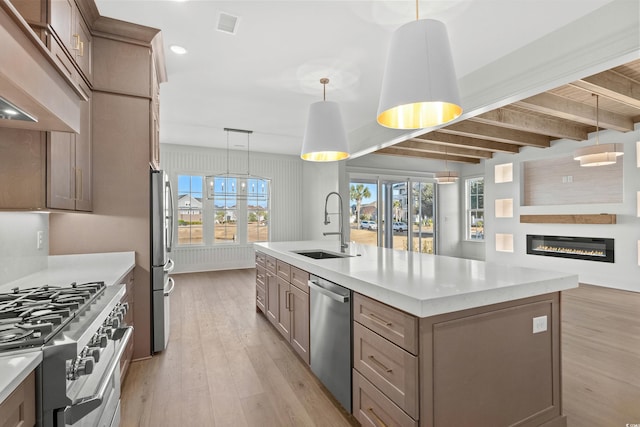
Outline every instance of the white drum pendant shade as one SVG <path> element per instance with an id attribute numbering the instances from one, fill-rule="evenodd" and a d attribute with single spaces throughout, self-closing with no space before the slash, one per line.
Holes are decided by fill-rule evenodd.
<path id="1" fill-rule="evenodd" d="M 348 143 L 340 110 L 339 104 L 331 101 L 320 101 L 310 105 L 308 119 L 302 146 L 301 158 L 304 160 L 321 162 L 342 160 L 349 157 L 348 148 Z"/>
<path id="2" fill-rule="evenodd" d="M 435 175 L 437 185 L 438 184 L 451 184 L 456 183 L 459 177 L 458 173 L 454 171 L 445 171 L 441 172 L 437 172 Z"/>
<path id="3" fill-rule="evenodd" d="M 574 160 L 580 161 L 580 166 L 585 167 L 603 166 L 617 163 L 617 157 L 624 155 L 623 145 L 619 143 L 608 143 L 606 144 L 598 144 L 585 147 L 575 150 L 574 155 Z"/>
<path id="4" fill-rule="evenodd" d="M 462 114 L 456 75 L 451 54 L 449 39 L 445 25 L 438 20 L 426 19 L 412 21 L 400 27 L 393 33 L 388 54 L 377 115 L 377 121 L 382 126 L 398 129 L 416 129 L 436 126 L 452 121 Z"/>

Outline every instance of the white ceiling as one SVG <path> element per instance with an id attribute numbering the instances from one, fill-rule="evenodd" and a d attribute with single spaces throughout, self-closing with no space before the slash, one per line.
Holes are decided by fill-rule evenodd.
<path id="1" fill-rule="evenodd" d="M 299 155 L 309 105 L 322 99 L 321 77 L 328 77 L 327 99 L 340 103 L 344 120 L 348 133 L 375 122 L 378 99 L 388 44 L 392 32 L 399 26 L 415 18 L 415 3 L 407 0 L 397 1 L 216 1 L 96 0 L 101 15 L 162 29 L 164 41 L 168 82 L 161 86 L 160 142 L 226 148 L 225 127 L 253 130 L 251 151 Z M 566 25 L 613 0 L 437 0 L 420 2 L 420 17 L 439 19 L 447 24 L 454 62 L 460 78 Z M 236 36 L 216 31 L 217 15 L 220 11 L 240 17 Z M 246 143 L 246 136 L 234 134 L 230 146 L 239 149 Z M 169 50 L 169 45 L 181 45 L 189 51 L 180 57 Z"/>

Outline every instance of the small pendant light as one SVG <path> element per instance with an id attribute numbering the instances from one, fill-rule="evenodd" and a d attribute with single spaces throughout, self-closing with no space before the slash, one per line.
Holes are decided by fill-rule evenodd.
<path id="1" fill-rule="evenodd" d="M 394 32 L 391 39 L 384 76 L 377 115 L 377 122 L 382 126 L 398 129 L 420 129 L 445 124 L 459 117 L 462 113 L 456 75 L 452 58 L 447 30 L 443 22 L 431 19 L 419 20 L 418 0 L 416 0 L 416 20 L 403 25 Z"/>
<path id="2" fill-rule="evenodd" d="M 596 97 L 596 144 L 575 150 L 574 155 L 574 160 L 580 161 L 580 166 L 585 167 L 603 166 L 617 163 L 617 157 L 623 155 L 623 144 L 615 143 L 599 144 L 599 97 L 596 93 L 592 95 Z"/>
<path id="3" fill-rule="evenodd" d="M 448 165 L 447 160 L 448 158 L 446 145 L 445 148 L 445 171 L 442 171 L 435 173 L 436 184 L 452 184 L 458 181 L 459 176 L 457 172 L 448 170 Z"/>
<path id="4" fill-rule="evenodd" d="M 308 119 L 302 146 L 301 158 L 308 161 L 325 162 L 342 160 L 349 158 L 348 147 L 348 143 L 344 126 L 340 112 L 339 104 L 330 101 L 326 101 L 326 86 L 329 82 L 329 78 L 323 78 L 319 81 L 323 86 L 323 100 L 310 105 Z"/>

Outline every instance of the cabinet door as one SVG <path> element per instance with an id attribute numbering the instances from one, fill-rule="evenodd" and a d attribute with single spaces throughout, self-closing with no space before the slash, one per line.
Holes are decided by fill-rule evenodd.
<path id="1" fill-rule="evenodd" d="M 75 38 L 79 39 L 78 40 L 75 52 L 75 59 L 79 67 L 86 79 L 90 82 L 92 81 L 92 39 L 91 34 L 80 13 L 77 7 L 74 10 L 74 25 L 75 31 L 72 35 L 75 44 Z"/>
<path id="2" fill-rule="evenodd" d="M 280 277 L 277 277 L 277 283 L 279 304 L 279 308 L 276 327 L 281 334 L 289 341 L 290 339 L 291 315 L 291 306 L 290 285 L 288 281 Z"/>
<path id="3" fill-rule="evenodd" d="M 35 373 L 31 372 L 4 401 L 0 403 L 0 420 L 5 427 L 16 427 L 31 426 L 35 425 L 36 418 L 35 377 Z"/>
<path id="4" fill-rule="evenodd" d="M 57 209 L 62 209 L 75 210 L 75 173 L 74 169 L 75 161 L 75 134 L 63 132 L 50 132 L 48 135 L 47 148 L 47 207 Z"/>
<path id="5" fill-rule="evenodd" d="M 81 125 L 80 134 L 75 135 L 75 189 L 74 193 L 76 201 L 75 204 L 75 209 L 81 211 L 92 211 L 92 150 L 91 127 L 91 100 L 81 102 Z"/>
<path id="6" fill-rule="evenodd" d="M 0 127 L 0 209 L 32 209 L 45 207 L 46 136 L 45 132 Z"/>
<path id="7" fill-rule="evenodd" d="M 307 364 L 310 364 L 309 347 L 310 338 L 309 305 L 309 294 L 306 293 L 294 286 L 290 286 L 290 290 L 292 297 L 291 305 L 292 315 L 290 333 L 290 341 L 294 349 Z"/>
<path id="8" fill-rule="evenodd" d="M 277 277 L 272 272 L 267 272 L 266 275 L 267 276 L 266 283 L 266 313 L 268 320 L 276 326 L 279 314 L 278 306 L 279 308 L 278 287 Z"/>
<path id="9" fill-rule="evenodd" d="M 50 23 L 51 27 L 65 48 L 70 52 L 75 52 L 79 45 L 79 35 L 74 32 L 74 11 L 76 7 L 73 0 L 50 0 Z"/>

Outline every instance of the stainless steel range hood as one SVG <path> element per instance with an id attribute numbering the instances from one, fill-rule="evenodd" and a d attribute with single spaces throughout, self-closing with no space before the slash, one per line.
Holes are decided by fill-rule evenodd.
<path id="1" fill-rule="evenodd" d="M 31 122 L 38 122 L 37 118 L 22 110 L 7 100 L 0 96 L 0 119 L 9 120 L 17 120 Z"/>

